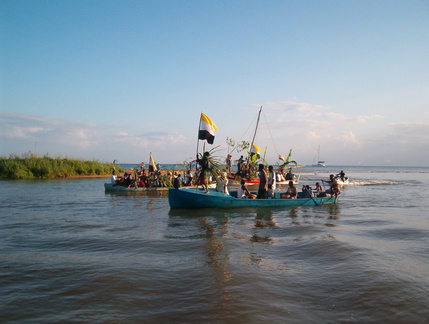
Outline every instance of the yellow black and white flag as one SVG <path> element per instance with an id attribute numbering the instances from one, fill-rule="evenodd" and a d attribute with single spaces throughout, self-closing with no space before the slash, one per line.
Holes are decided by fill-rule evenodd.
<path id="1" fill-rule="evenodd" d="M 254 154 L 260 154 L 260 150 L 261 150 L 258 146 L 254 145 L 253 145 L 251 149 L 251 153 Z"/>
<path id="2" fill-rule="evenodd" d="M 214 123 L 208 116 L 203 113 L 201 113 L 201 114 L 198 139 L 201 140 L 207 140 L 208 144 L 213 144 L 215 136 L 214 137 L 214 132 L 218 130 L 217 126 Z"/>

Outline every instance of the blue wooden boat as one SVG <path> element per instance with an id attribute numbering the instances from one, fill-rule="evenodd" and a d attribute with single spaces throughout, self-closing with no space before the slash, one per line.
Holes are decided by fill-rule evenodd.
<path id="1" fill-rule="evenodd" d="M 280 192 L 275 192 L 275 199 L 254 199 L 236 198 L 236 191 L 232 191 L 228 194 L 219 192 L 214 189 L 210 189 L 207 195 L 204 190 L 192 188 L 193 189 L 183 188 L 178 189 L 169 189 L 169 204 L 172 209 L 181 208 L 236 208 L 269 207 L 302 206 L 318 206 L 324 204 L 336 203 L 335 196 L 327 197 L 301 198 L 300 196 L 296 199 L 284 199 L 280 198 Z"/>

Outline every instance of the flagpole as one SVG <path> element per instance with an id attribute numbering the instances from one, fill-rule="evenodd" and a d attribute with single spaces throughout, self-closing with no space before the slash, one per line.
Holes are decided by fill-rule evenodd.
<path id="1" fill-rule="evenodd" d="M 201 121 L 202 113 L 201 111 L 200 118 L 198 125 L 197 143 L 196 150 L 196 157 L 198 160 L 198 156 L 199 142 L 199 136 Z"/>

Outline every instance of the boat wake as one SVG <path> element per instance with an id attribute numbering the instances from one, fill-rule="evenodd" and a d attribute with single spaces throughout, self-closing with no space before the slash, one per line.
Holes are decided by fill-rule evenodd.
<path id="1" fill-rule="evenodd" d="M 398 185 L 411 184 L 415 184 L 415 182 L 411 181 L 407 181 L 387 180 L 383 180 L 379 179 L 375 180 L 365 179 L 361 179 L 363 180 L 355 180 L 351 181 L 346 185 L 351 186 L 365 186 L 384 185 Z"/>
<path id="2" fill-rule="evenodd" d="M 416 181 L 404 180 L 382 179 L 359 179 L 349 178 L 348 182 L 344 184 L 338 183 L 341 185 L 346 187 L 347 186 L 367 186 L 388 185 L 410 185 L 418 183 Z M 311 183 L 318 182 L 322 181 L 326 187 L 327 183 L 324 179 L 321 180 L 315 177 L 310 175 L 311 176 L 305 177 L 306 176 L 301 177 L 302 182 L 304 183 L 311 182 Z"/>

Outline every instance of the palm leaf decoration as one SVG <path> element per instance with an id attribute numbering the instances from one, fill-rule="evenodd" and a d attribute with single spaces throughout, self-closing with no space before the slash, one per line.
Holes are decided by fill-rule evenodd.
<path id="1" fill-rule="evenodd" d="M 289 165 L 290 164 L 294 164 L 296 167 L 297 163 L 297 162 L 292 160 L 291 162 L 290 159 L 292 155 L 292 150 L 291 148 L 287 157 L 282 164 L 278 163 L 277 163 L 279 166 L 279 168 L 283 169 Z M 280 157 L 279 158 L 280 160 Z"/>
<path id="2" fill-rule="evenodd" d="M 224 159 L 220 156 L 215 155 L 220 145 L 213 148 L 208 151 L 209 155 L 210 156 L 206 157 L 210 165 L 209 171 L 213 178 L 213 179 L 217 179 L 219 178 L 225 181 L 224 176 L 223 165 L 222 160 Z M 203 154 L 202 153 L 198 153 L 198 159 L 202 159 L 203 158 Z"/>

